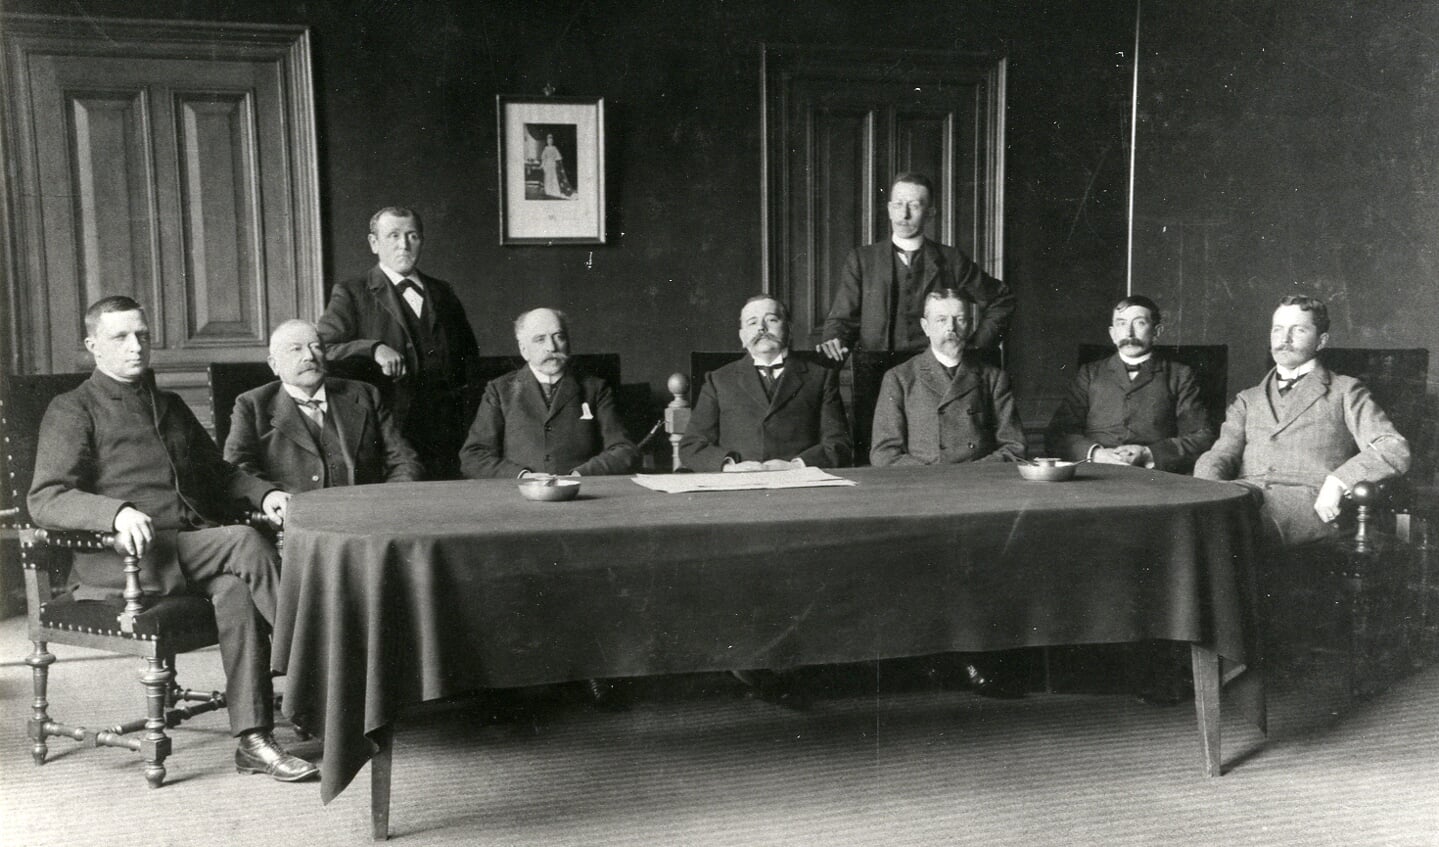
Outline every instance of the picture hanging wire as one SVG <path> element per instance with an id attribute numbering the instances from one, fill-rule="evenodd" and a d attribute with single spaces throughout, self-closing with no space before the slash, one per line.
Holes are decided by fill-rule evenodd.
<path id="1" fill-rule="evenodd" d="M 1141 0 L 1136 0 L 1134 36 L 1129 155 L 1129 177 L 1128 184 L 1126 286 L 1126 296 L 1133 295 L 1134 223 L 1135 168 L 1137 128 L 1137 103 L 1139 72 L 1139 51 Z"/>

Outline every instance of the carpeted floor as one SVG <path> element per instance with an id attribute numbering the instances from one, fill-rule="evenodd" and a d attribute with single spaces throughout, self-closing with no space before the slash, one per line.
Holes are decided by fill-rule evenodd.
<path id="1" fill-rule="evenodd" d="M 524 691 L 498 704 L 460 703 L 432 709 L 401 725 L 397 740 L 392 831 L 396 843 L 419 845 L 1010 845 L 1392 845 L 1439 846 L 1439 667 L 1421 671 L 1364 704 L 1346 704 L 1335 676 L 1317 667 L 1277 674 L 1271 688 L 1271 733 L 1267 741 L 1235 713 L 1225 717 L 1225 777 L 1202 777 L 1192 705 L 1160 709 L 1120 695 L 1032 695 L 1020 701 L 994 701 L 922 684 L 882 685 L 879 696 L 843 684 L 807 712 L 792 712 L 749 698 L 726 676 L 697 676 L 644 683 L 630 712 L 593 712 L 573 690 Z M 320 805 L 317 784 L 288 785 L 234 773 L 224 715 L 205 715 L 176 732 L 168 784 L 157 792 L 146 789 L 138 759 L 127 751 L 82 749 L 58 739 L 44 768 L 33 767 L 23 729 L 31 700 L 23 617 L 0 621 L 0 693 L 5 731 L 0 732 L 0 843 L 7 845 L 146 844 L 263 844 L 283 839 L 311 847 L 368 842 L 368 771 L 329 807 Z M 117 689 L 138 703 L 137 662 L 56 646 L 50 698 L 57 718 L 93 726 L 113 723 Z M 209 651 L 181 659 L 185 684 L 207 688 L 221 685 L 218 654 Z M 286 728 L 280 736 L 302 755 L 319 756 L 317 742 L 297 742 Z"/>

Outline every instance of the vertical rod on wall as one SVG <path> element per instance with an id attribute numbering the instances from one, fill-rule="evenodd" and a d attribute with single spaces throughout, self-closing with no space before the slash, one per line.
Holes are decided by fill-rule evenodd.
<path id="1" fill-rule="evenodd" d="M 1133 292 L 1135 162 L 1137 130 L 1137 102 L 1139 71 L 1139 49 L 1141 0 L 1136 0 L 1133 57 L 1133 70 L 1131 100 L 1131 127 L 1129 153 L 1129 171 L 1127 225 L 1126 296 L 1131 296 Z"/>

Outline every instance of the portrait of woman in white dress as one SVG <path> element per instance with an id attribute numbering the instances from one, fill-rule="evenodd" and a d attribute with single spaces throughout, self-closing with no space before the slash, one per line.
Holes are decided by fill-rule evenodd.
<path id="1" fill-rule="evenodd" d="M 527 171 L 533 171 L 538 179 L 527 180 L 527 199 L 542 200 L 555 200 L 578 199 L 572 178 L 567 169 L 566 161 L 573 161 L 576 144 L 574 125 L 532 125 L 526 125 Z"/>

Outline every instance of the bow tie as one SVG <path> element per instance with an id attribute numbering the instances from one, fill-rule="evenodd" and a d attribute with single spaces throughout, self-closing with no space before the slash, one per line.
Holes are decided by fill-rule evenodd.
<path id="1" fill-rule="evenodd" d="M 327 412 L 327 401 L 322 399 L 311 398 L 301 400 L 296 397 L 295 402 L 302 407 L 322 413 Z"/>
<path id="2" fill-rule="evenodd" d="M 776 372 L 782 370 L 785 366 L 785 362 L 781 361 L 769 365 L 755 364 L 757 370 L 772 378 L 776 377 Z"/>
<path id="3" fill-rule="evenodd" d="M 1124 367 L 1127 372 L 1132 374 L 1140 371 L 1142 367 L 1142 363 L 1133 363 L 1135 364 L 1125 363 Z"/>

